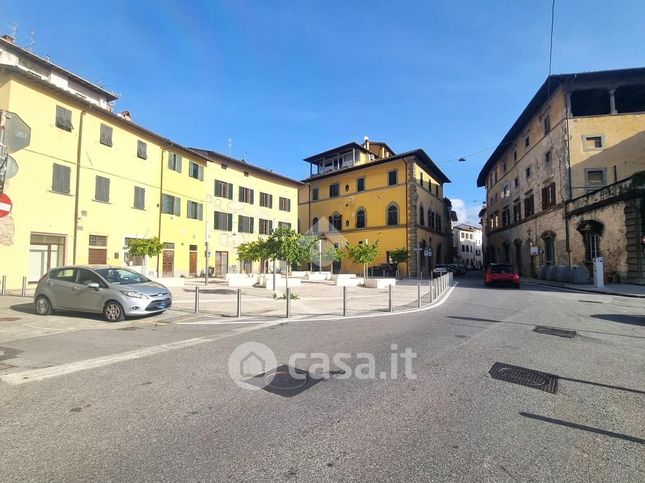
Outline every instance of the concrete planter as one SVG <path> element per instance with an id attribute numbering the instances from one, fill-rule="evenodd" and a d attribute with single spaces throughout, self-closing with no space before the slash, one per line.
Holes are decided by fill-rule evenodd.
<path id="1" fill-rule="evenodd" d="M 168 287 L 183 287 L 185 284 L 185 279 L 180 277 L 162 277 L 160 278 L 150 278 L 151 280 L 162 284 Z"/>
<path id="2" fill-rule="evenodd" d="M 344 278 L 339 278 L 335 281 L 336 286 L 356 286 L 361 285 L 365 282 L 363 278 L 355 277 L 342 277 Z"/>
<path id="3" fill-rule="evenodd" d="M 368 288 L 385 288 L 391 285 L 394 286 L 396 285 L 396 279 L 392 278 L 371 278 L 373 279 L 368 279 L 364 281 L 364 286 Z"/>
<path id="4" fill-rule="evenodd" d="M 273 283 L 273 279 L 272 275 L 268 275 L 265 279 L 261 285 L 268 290 L 273 290 L 278 288 L 282 289 L 286 288 L 286 279 L 281 277 L 276 276 L 276 284 L 274 288 Z M 301 286 L 301 279 L 289 277 L 289 288 Z"/>
<path id="5" fill-rule="evenodd" d="M 256 277 L 250 278 L 251 277 L 240 278 L 231 278 L 228 282 L 228 286 L 231 287 L 241 288 L 246 287 L 253 287 L 257 281 Z"/>
<path id="6" fill-rule="evenodd" d="M 310 272 L 308 276 L 307 275 L 307 280 L 312 281 L 317 281 L 330 280 L 332 275 L 331 276 L 331 272 Z"/>

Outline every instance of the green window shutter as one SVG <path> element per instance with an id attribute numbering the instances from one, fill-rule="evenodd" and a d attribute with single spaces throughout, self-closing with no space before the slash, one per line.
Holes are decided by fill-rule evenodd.
<path id="1" fill-rule="evenodd" d="M 176 216 L 180 216 L 181 210 L 181 198 L 177 197 L 174 197 L 174 215 Z"/>

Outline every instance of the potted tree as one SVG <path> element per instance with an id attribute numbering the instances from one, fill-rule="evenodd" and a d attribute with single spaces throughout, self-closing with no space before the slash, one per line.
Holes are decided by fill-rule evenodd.
<path id="1" fill-rule="evenodd" d="M 143 258 L 143 267 L 144 275 L 147 275 L 147 257 L 157 257 L 162 251 L 163 245 L 157 237 L 145 239 L 141 238 L 131 238 L 126 241 L 126 248 L 131 257 L 142 256 Z"/>
<path id="2" fill-rule="evenodd" d="M 397 279 L 399 275 L 399 263 L 407 263 L 409 259 L 409 253 L 406 248 L 402 247 L 394 250 L 390 254 L 390 258 L 392 262 L 396 264 L 396 267 Z"/>
<path id="3" fill-rule="evenodd" d="M 370 244 L 367 240 L 364 242 L 356 245 L 352 245 L 348 242 L 346 245 L 346 250 L 348 258 L 354 263 L 363 265 L 363 269 L 364 281 L 367 280 L 367 266 L 375 260 L 379 253 L 378 247 L 379 245 L 379 239 Z"/>

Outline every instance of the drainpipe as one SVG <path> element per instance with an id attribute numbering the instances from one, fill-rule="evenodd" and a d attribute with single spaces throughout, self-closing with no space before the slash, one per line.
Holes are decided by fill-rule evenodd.
<path id="1" fill-rule="evenodd" d="M 565 123 L 566 157 L 566 167 L 568 174 L 568 196 L 569 200 L 573 199 L 572 188 L 570 152 L 569 116 L 570 108 L 570 96 L 566 96 L 568 106 L 567 104 L 565 111 Z M 565 198 L 564 203 L 565 233 L 565 247 L 568 257 L 568 266 L 571 267 L 571 249 L 570 234 L 569 217 L 567 209 L 567 199 Z"/>
<path id="2" fill-rule="evenodd" d="M 80 199 L 79 195 L 80 185 L 81 163 L 82 153 L 82 145 L 83 123 L 86 112 L 84 109 L 80 115 L 78 139 L 77 146 L 76 169 L 75 198 L 74 221 L 73 243 L 72 258 L 72 263 L 77 264 L 77 246 L 79 214 L 79 205 Z"/>
<path id="3" fill-rule="evenodd" d="M 408 163 L 405 158 L 403 160 L 405 167 L 405 207 L 406 225 L 405 242 L 406 252 L 410 253 L 409 252 L 408 233 L 409 218 L 408 207 Z M 409 262 L 406 263 L 407 276 L 409 277 Z"/>
<path id="4" fill-rule="evenodd" d="M 161 241 L 162 213 L 163 191 L 164 164 L 164 150 L 162 147 L 161 151 L 160 176 L 160 196 L 159 200 L 158 221 L 158 236 L 160 243 Z M 160 277 L 160 257 L 158 254 L 157 259 L 156 267 L 157 277 Z M 163 256 L 163 250 L 161 255 Z"/>

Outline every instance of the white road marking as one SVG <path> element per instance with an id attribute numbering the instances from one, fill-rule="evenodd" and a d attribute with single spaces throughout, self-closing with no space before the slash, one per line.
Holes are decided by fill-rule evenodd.
<path id="1" fill-rule="evenodd" d="M 306 322 L 379 317 L 414 313 L 433 309 L 444 304 L 458 284 L 457 282 L 443 294 L 441 299 L 426 307 L 392 313 L 381 313 L 342 317 L 336 316 L 313 319 L 277 319 L 273 321 L 259 321 L 253 322 L 249 321 L 247 326 L 233 329 L 225 333 L 206 338 L 202 337 L 184 340 L 135 350 L 107 356 L 68 363 L 50 367 L 16 372 L 0 376 L 0 380 L 11 385 L 17 385 L 45 380 L 86 370 L 98 368 L 125 361 L 138 359 L 161 353 L 215 341 L 258 330 L 288 322 Z M 188 325 L 210 325 L 220 322 L 212 321 L 198 321 L 192 322 L 177 323 Z M 238 324 L 242 321 L 234 322 L 230 324 Z"/>
<path id="2" fill-rule="evenodd" d="M 160 353 L 166 352 L 209 342 L 212 339 L 202 338 L 193 338 L 161 345 L 149 347 L 112 355 L 72 362 L 50 367 L 38 369 L 34 369 L 12 373 L 0 376 L 0 380 L 12 385 L 17 385 L 30 382 L 38 381 L 86 370 L 102 367 L 120 362 L 137 359 Z"/>

